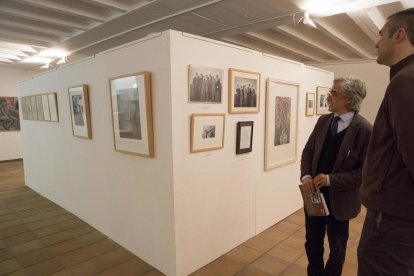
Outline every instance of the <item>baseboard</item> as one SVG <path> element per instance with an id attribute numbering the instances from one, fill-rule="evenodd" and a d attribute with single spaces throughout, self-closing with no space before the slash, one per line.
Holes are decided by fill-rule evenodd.
<path id="1" fill-rule="evenodd" d="M 0 163 L 11 162 L 22 161 L 23 159 L 24 158 L 20 158 L 16 159 L 4 160 L 0 160 Z"/>

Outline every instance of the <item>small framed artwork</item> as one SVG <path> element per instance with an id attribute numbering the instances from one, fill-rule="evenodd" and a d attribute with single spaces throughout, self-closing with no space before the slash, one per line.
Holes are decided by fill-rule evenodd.
<path id="1" fill-rule="evenodd" d="M 20 100 L 19 106 L 22 111 L 22 116 L 23 120 L 27 120 L 28 118 L 27 112 L 26 101 L 26 97 L 21 97 Z"/>
<path id="2" fill-rule="evenodd" d="M 188 77 L 189 89 L 189 103 L 222 103 L 222 87 L 224 71 L 223 69 L 212 68 L 194 65 L 189 65 Z"/>
<path id="3" fill-rule="evenodd" d="M 224 144 L 224 134 L 225 118 L 225 114 L 192 114 L 191 121 L 190 153 L 214 150 L 223 148 Z"/>
<path id="4" fill-rule="evenodd" d="M 43 108 L 42 95 L 37 95 L 35 96 L 36 98 L 37 116 L 39 121 L 43 121 L 45 120 L 43 110 Z"/>
<path id="5" fill-rule="evenodd" d="M 253 132 L 253 128 L 254 122 L 252 121 L 246 121 L 244 122 L 238 122 L 237 125 L 237 131 L 236 150 L 236 154 L 240 154 L 247 153 L 252 151 Z"/>
<path id="6" fill-rule="evenodd" d="M 18 98 L 16 97 L 0 97 L 0 132 L 7 131 L 19 131 L 20 129 L 19 109 L 19 105 Z"/>
<path id="7" fill-rule="evenodd" d="M 44 120 L 46 121 L 50 121 L 51 119 L 49 107 L 49 103 L 48 96 L 47 94 L 43 94 L 42 96 L 41 94 L 42 99 L 43 111 Z"/>
<path id="8" fill-rule="evenodd" d="M 49 106 L 50 117 L 50 121 L 57 122 L 59 121 L 58 111 L 57 98 L 57 93 L 49 93 L 48 95 L 47 93 Z"/>
<path id="9" fill-rule="evenodd" d="M 317 86 L 316 108 L 316 114 L 319 115 L 328 114 L 330 113 L 328 104 L 327 99 L 330 88 L 319 86 Z"/>
<path id="10" fill-rule="evenodd" d="M 30 104 L 31 108 L 32 120 L 38 120 L 38 115 L 36 101 L 36 96 L 30 96 Z"/>
<path id="11" fill-rule="evenodd" d="M 229 113 L 255 113 L 259 112 L 260 108 L 260 81 L 261 77 L 260 73 L 242 70 L 238 69 L 230 68 L 229 71 L 229 98 L 228 102 L 229 106 Z"/>
<path id="12" fill-rule="evenodd" d="M 305 115 L 308 116 L 313 116 L 314 114 L 315 105 L 314 104 L 315 98 L 315 94 L 313 93 L 306 93 L 306 104 Z"/>
<path id="13" fill-rule="evenodd" d="M 91 139 L 91 124 L 90 115 L 89 100 L 88 85 L 80 85 L 68 88 L 69 100 L 71 114 L 72 128 L 74 136 L 84 138 Z"/>
<path id="14" fill-rule="evenodd" d="M 153 128 L 150 72 L 141 72 L 128 75 L 121 76 L 110 79 L 110 91 L 112 111 L 114 142 L 114 146 L 116 151 L 147 157 L 154 157 L 154 145 Z"/>
<path id="15" fill-rule="evenodd" d="M 282 166 L 296 161 L 296 149 L 297 113 L 297 106 L 299 91 L 299 84 L 287 81 L 268 79 L 267 82 L 266 105 L 266 117 L 265 140 L 265 169 L 267 170 Z"/>

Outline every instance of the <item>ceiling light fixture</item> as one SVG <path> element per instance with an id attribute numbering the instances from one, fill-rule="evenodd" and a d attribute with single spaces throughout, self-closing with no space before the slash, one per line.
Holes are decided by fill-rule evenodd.
<path id="1" fill-rule="evenodd" d="M 303 24 L 311 26 L 314 28 L 317 28 L 314 22 L 310 19 L 309 14 L 309 12 L 307 11 L 305 11 L 303 19 Z"/>

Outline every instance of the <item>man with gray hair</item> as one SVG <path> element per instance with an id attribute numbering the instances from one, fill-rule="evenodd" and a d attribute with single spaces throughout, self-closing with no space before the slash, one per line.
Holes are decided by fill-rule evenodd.
<path id="1" fill-rule="evenodd" d="M 372 138 L 369 145 L 366 162 L 363 172 L 361 191 L 361 201 L 368 208 L 358 248 L 358 275 L 363 276 L 390 275 L 414 275 L 414 127 L 413 123 L 414 117 L 414 8 L 410 8 L 391 15 L 380 32 L 380 38 L 376 46 L 378 50 L 377 63 L 390 66 L 390 82 L 374 123 Z"/>
<path id="2" fill-rule="evenodd" d="M 349 220 L 356 217 L 360 211 L 361 205 L 359 198 L 359 188 L 361 184 L 361 173 L 372 128 L 371 124 L 359 114 L 360 106 L 366 95 L 366 87 L 364 82 L 357 78 L 346 77 L 335 79 L 327 98 L 329 111 L 333 113 L 320 117 L 303 150 L 301 161 L 301 180 L 304 186 L 311 192 L 318 188 L 324 196 L 330 215 L 323 217 L 309 216 L 305 209 L 305 216 L 306 238 L 305 247 L 308 259 L 308 265 L 307 269 L 308 275 L 341 275 L 346 253 L 346 246 L 349 234 Z M 330 250 L 329 258 L 325 266 L 323 257 L 325 232 L 327 232 Z"/>

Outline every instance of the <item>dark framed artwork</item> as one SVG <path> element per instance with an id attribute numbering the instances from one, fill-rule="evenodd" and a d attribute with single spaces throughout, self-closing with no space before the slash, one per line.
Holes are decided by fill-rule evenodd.
<path id="1" fill-rule="evenodd" d="M 252 121 L 245 121 L 243 122 L 239 122 L 237 123 L 236 154 L 240 154 L 247 153 L 252 151 L 253 134 L 253 130 L 254 122 Z"/>

